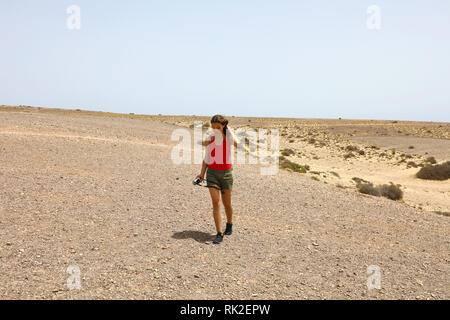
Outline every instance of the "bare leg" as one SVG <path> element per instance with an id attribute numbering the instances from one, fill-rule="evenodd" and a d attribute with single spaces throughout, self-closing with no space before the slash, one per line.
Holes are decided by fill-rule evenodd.
<path id="1" fill-rule="evenodd" d="M 227 223 L 232 224 L 233 215 L 233 211 L 231 203 L 231 198 L 232 190 L 223 189 L 224 193 L 222 195 L 222 200 L 225 210 L 227 218 Z"/>
<path id="2" fill-rule="evenodd" d="M 214 188 L 209 188 L 209 190 L 212 202 L 213 208 L 213 214 L 216 228 L 217 232 L 223 233 L 222 232 L 222 228 L 221 223 L 222 225 L 222 219 L 220 211 L 220 191 Z"/>

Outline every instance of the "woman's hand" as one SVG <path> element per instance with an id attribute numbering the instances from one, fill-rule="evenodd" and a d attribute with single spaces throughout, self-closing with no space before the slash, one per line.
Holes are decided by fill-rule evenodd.
<path id="1" fill-rule="evenodd" d="M 200 178 L 202 182 L 204 179 L 204 175 L 200 174 L 196 176 L 194 180 L 198 178 Z"/>

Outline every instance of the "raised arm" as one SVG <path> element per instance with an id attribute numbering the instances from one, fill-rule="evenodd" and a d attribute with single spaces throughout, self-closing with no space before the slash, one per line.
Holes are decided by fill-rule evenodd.
<path id="1" fill-rule="evenodd" d="M 251 153 L 250 149 L 249 149 L 245 143 L 245 141 L 244 139 L 244 143 L 241 143 L 240 139 L 237 137 L 233 129 L 229 128 L 229 132 L 231 136 L 233 143 L 234 147 L 238 148 L 240 146 L 246 150 L 246 152 Z"/>

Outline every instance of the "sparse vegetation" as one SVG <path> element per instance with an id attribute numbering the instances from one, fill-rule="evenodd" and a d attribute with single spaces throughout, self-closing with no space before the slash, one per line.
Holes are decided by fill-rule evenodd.
<path id="1" fill-rule="evenodd" d="M 359 151 L 358 147 L 353 145 L 349 145 L 344 149 L 347 151 Z"/>
<path id="2" fill-rule="evenodd" d="M 282 170 L 283 169 L 289 170 L 294 172 L 305 173 L 309 170 L 309 166 L 307 165 L 300 165 L 287 159 L 285 159 L 280 161 L 279 166 Z"/>
<path id="3" fill-rule="evenodd" d="M 431 156 L 431 157 L 426 158 L 424 162 L 432 164 L 436 164 L 437 162 L 435 158 Z"/>
<path id="4" fill-rule="evenodd" d="M 331 174 L 339 178 L 340 178 L 340 176 L 337 172 L 333 171 L 330 171 Z"/>
<path id="5" fill-rule="evenodd" d="M 416 168 L 418 167 L 416 163 L 414 161 L 410 161 L 408 162 L 407 163 L 407 167 L 409 168 L 411 167 Z"/>
<path id="6" fill-rule="evenodd" d="M 436 213 L 436 214 L 445 216 L 450 217 L 450 212 L 436 211 L 433 212 Z"/>
<path id="7" fill-rule="evenodd" d="M 356 177 L 354 177 L 351 179 L 357 183 L 357 184 L 364 183 L 369 183 L 369 181 Z"/>
<path id="8" fill-rule="evenodd" d="M 428 165 L 422 168 L 416 173 L 416 177 L 421 179 L 430 180 L 436 180 L 441 181 L 446 180 L 450 178 L 450 161 L 441 164 L 433 165 Z"/>
<path id="9" fill-rule="evenodd" d="M 344 159 L 348 159 L 356 156 L 351 152 L 350 152 L 344 155 Z"/>
<path id="10" fill-rule="evenodd" d="M 365 194 L 376 196 L 378 197 L 381 196 L 381 195 L 378 189 L 374 187 L 372 183 L 361 183 L 356 186 L 359 192 Z"/>
<path id="11" fill-rule="evenodd" d="M 285 149 L 280 153 L 284 156 L 290 156 L 295 154 L 295 152 L 291 149 L 287 148 Z"/>
<path id="12" fill-rule="evenodd" d="M 381 195 L 392 200 L 401 200 L 403 197 L 403 192 L 399 187 L 398 185 L 394 185 L 393 183 L 388 184 L 390 185 L 385 184 L 377 187 L 378 190 L 380 191 Z"/>
<path id="13" fill-rule="evenodd" d="M 403 192 L 398 186 L 393 184 L 394 183 L 380 185 L 375 187 L 372 183 L 368 182 L 363 183 L 358 183 L 357 188 L 360 193 L 376 196 L 382 196 L 392 200 L 401 200 L 403 197 Z"/>
<path id="14" fill-rule="evenodd" d="M 321 173 L 306 171 L 319 178 L 323 182 L 327 181 L 333 184 L 340 182 L 355 190 L 356 183 L 348 180 L 348 174 L 354 171 L 353 175 L 365 176 L 374 183 L 373 189 L 379 184 L 387 183 L 391 180 L 395 182 L 402 181 L 401 191 L 412 194 L 404 201 L 409 205 L 422 205 L 425 211 L 435 210 L 448 211 L 446 204 L 442 205 L 442 198 L 448 196 L 447 177 L 427 177 L 419 178 L 418 172 L 424 167 L 425 172 L 438 163 L 442 163 L 441 159 L 448 160 L 448 141 L 430 140 L 420 140 L 416 138 L 427 136 L 436 139 L 450 139 L 450 124 L 441 125 L 407 122 L 400 125 L 387 125 L 390 121 L 356 121 L 343 120 L 338 126 L 337 121 L 290 119 L 266 119 L 252 118 L 252 122 L 248 124 L 248 118 L 232 117 L 230 124 L 239 136 L 246 135 L 245 130 L 264 127 L 265 121 L 270 121 L 271 127 L 277 128 L 285 136 L 280 139 L 279 151 L 272 156 L 281 162 L 288 159 L 299 164 L 310 163 L 312 169 Z M 187 128 L 195 121 L 199 121 L 200 128 L 210 120 L 210 116 L 189 116 L 143 115 L 131 110 L 123 114 L 119 114 L 83 111 L 83 107 L 75 106 L 70 110 L 52 110 L 44 108 L 18 107 L 11 108 L 0 106 L 0 113 L 4 111 L 20 112 L 24 114 L 39 112 L 39 116 L 58 114 L 66 116 L 95 116 L 109 119 L 118 117 L 128 119 L 139 127 L 141 124 L 140 120 L 152 120 Z M 281 165 L 292 171 L 296 171 L 296 167 L 286 162 Z M 348 139 L 348 133 L 355 133 L 355 125 L 358 130 L 356 138 Z M 386 134 L 396 138 L 384 140 L 376 136 Z M 287 151 L 286 156 L 281 154 L 284 148 L 291 148 L 295 153 Z M 342 174 L 341 179 L 329 171 L 334 170 Z M 117 132 L 117 138 L 121 139 L 124 134 Z M 427 129 L 431 127 L 432 134 L 427 134 Z M 0 151 L 8 152 L 1 146 Z M 100 132 L 91 132 L 96 136 Z M 379 178 L 382 176 L 389 176 L 389 178 Z M 241 141 L 249 142 L 242 137 Z M 143 134 L 139 139 L 147 137 Z M 264 141 L 256 139 L 260 144 Z M 438 182 L 429 182 L 434 179 Z M 407 148 L 414 145 L 413 149 Z M 267 141 L 269 146 L 270 137 Z"/>

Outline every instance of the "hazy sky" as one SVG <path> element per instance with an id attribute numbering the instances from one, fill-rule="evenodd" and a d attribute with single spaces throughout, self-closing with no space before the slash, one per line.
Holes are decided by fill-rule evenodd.
<path id="1" fill-rule="evenodd" d="M 127 113 L 209 115 L 218 113 L 241 116 L 258 116 L 391 119 L 450 121 L 450 0 L 347 1 L 297 0 L 221 0 L 134 1 L 66 0 L 0 0 L 0 104 L 89 109 Z M 381 10 L 381 30 L 367 29 L 367 7 L 377 5 Z M 67 26 L 69 5 L 78 5 L 81 9 L 81 30 L 70 30 Z"/>

